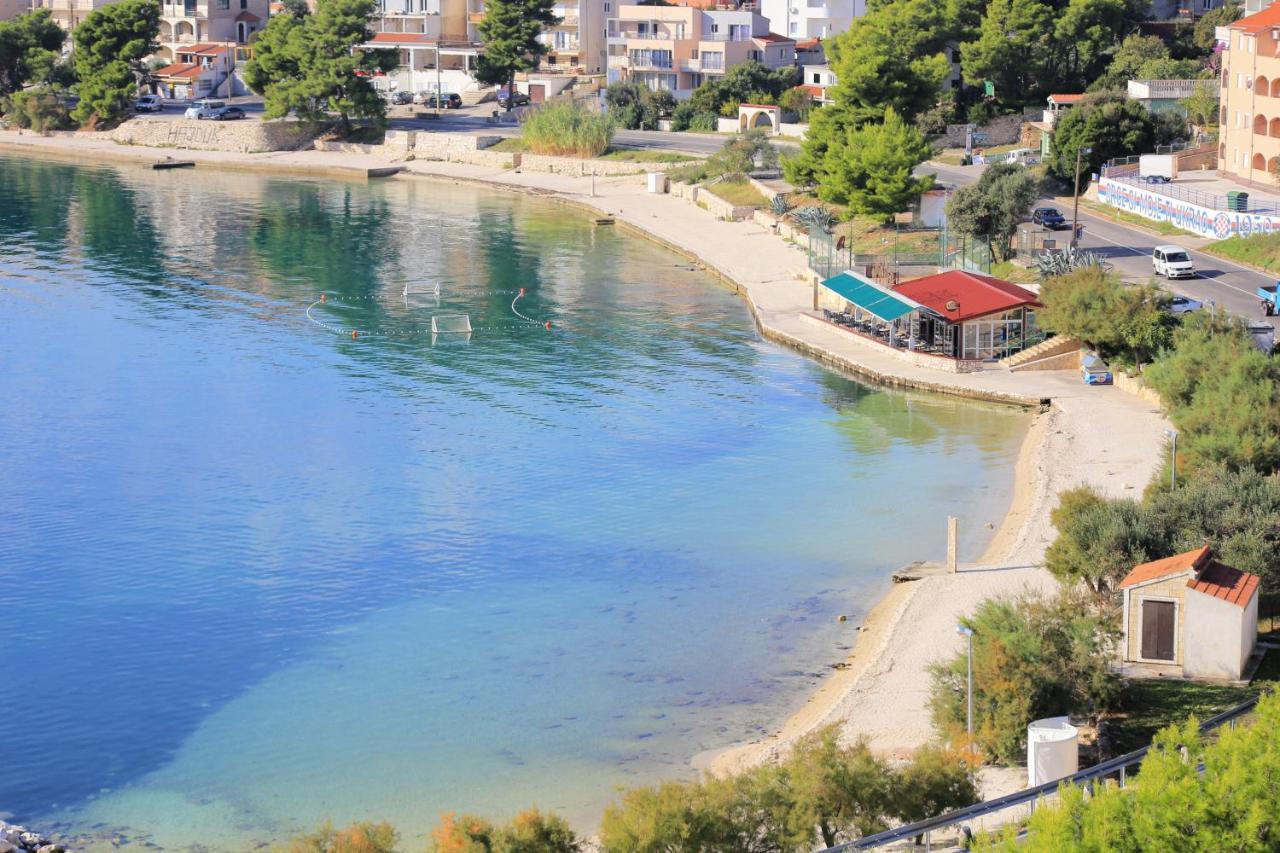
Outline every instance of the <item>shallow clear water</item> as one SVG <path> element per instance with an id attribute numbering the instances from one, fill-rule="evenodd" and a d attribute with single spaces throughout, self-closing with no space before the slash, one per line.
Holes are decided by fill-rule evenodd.
<path id="1" fill-rule="evenodd" d="M 213 172 L 80 167 L 0 157 L 0 612 L 6 613 L 0 661 L 8 685 L 0 719 L 0 812 L 100 842 L 241 850 L 331 818 L 390 818 L 414 840 L 446 809 L 506 814 L 529 803 L 561 810 L 588 830 L 617 787 L 688 774 L 691 755 L 748 738 L 781 721 L 854 639 L 854 627 L 900 563 L 942 555 L 946 513 L 960 515 L 969 557 L 1003 510 L 1025 417 L 1009 410 L 867 388 L 759 340 L 739 299 L 677 257 L 549 202 L 427 182 L 330 183 Z M 429 335 L 432 315 L 468 313 L 475 331 L 469 340 Z M 442 280 L 442 297 L 404 292 L 403 279 Z"/>

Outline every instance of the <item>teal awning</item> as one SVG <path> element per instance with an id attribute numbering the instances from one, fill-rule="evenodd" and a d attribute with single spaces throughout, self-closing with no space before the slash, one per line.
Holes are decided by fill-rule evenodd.
<path id="1" fill-rule="evenodd" d="M 914 301 L 895 294 L 851 272 L 845 272 L 821 282 L 823 286 L 860 308 L 887 322 L 892 322 L 920 308 Z"/>

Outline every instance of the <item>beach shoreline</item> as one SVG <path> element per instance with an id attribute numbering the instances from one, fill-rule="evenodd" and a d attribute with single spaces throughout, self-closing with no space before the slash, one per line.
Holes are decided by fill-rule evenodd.
<path id="1" fill-rule="evenodd" d="M 404 178 L 451 181 L 550 198 L 611 221 L 698 263 L 742 295 L 762 336 L 862 380 L 1039 409 L 1019 449 L 1010 504 L 978 562 L 954 574 L 933 574 L 916 581 L 894 584 L 869 610 L 850 653 L 843 662 L 774 733 L 758 740 L 698 754 L 693 766 L 720 775 L 778 756 L 807 731 L 835 721 L 847 740 L 865 737 L 877 752 L 905 756 L 934 735 L 927 711 L 928 665 L 959 647 L 954 623 L 989 595 L 1052 588 L 1053 582 L 1041 565 L 1052 531 L 1047 518 L 1059 491 L 1086 483 L 1115 496 L 1143 487 L 1158 464 L 1165 420 L 1157 408 L 1116 388 L 1084 388 L 1075 375 L 995 373 L 948 374 L 908 364 L 806 316 L 811 288 L 796 275 L 804 260 L 778 236 L 753 222 L 727 222 L 671 196 L 648 194 L 637 178 L 589 179 L 432 161 L 404 163 Z M 366 180 L 370 169 L 383 168 L 391 161 L 367 155 L 309 151 L 255 155 L 126 146 L 80 134 L 48 137 L 0 132 L 0 150 L 31 156 L 141 165 L 178 154 L 207 166 L 312 177 Z M 1089 439 L 1107 435 L 1107 445 Z"/>

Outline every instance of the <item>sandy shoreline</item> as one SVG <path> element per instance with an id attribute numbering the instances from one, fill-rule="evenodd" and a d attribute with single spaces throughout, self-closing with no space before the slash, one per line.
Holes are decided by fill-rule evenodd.
<path id="1" fill-rule="evenodd" d="M 667 196 L 646 194 L 635 178 L 592 181 L 589 196 L 585 179 L 417 160 L 407 165 L 407 176 L 481 184 L 492 188 L 550 196 L 591 212 L 615 217 L 618 223 L 699 262 L 743 294 L 762 334 L 831 366 L 890 383 L 1006 402 L 1053 401 L 1050 407 L 1035 418 L 1019 450 L 1010 506 L 979 562 L 960 571 L 893 586 L 871 609 L 843 666 L 823 682 L 803 706 L 774 733 L 762 739 L 697 756 L 694 765 L 718 774 L 749 766 L 783 753 L 798 736 L 829 722 L 838 722 L 846 739 L 866 737 L 874 750 L 891 755 L 906 755 L 933 737 L 927 707 L 928 665 L 958 649 L 955 622 L 988 596 L 1024 589 L 1052 589 L 1053 581 L 1039 565 L 1053 533 L 1047 517 L 1060 491 L 1086 482 L 1112 495 L 1133 494 L 1147 483 L 1163 446 L 1164 417 L 1152 405 L 1114 388 L 1085 388 L 1073 374 L 947 374 L 907 365 L 845 335 L 802 320 L 810 299 L 809 286 L 795 279 L 804 257 L 755 223 L 718 222 L 711 214 Z M 385 167 L 389 161 L 371 156 L 309 151 L 254 155 L 123 146 L 82 135 L 45 138 L 0 131 L 0 151 L 67 159 L 145 164 L 177 155 L 212 167 L 363 180 L 369 168 Z"/>

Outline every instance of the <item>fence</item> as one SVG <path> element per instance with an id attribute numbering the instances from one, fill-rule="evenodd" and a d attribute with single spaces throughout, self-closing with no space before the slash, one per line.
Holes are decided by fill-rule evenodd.
<path id="1" fill-rule="evenodd" d="M 1129 769 L 1141 763 L 1152 747 L 1148 746 L 1075 773 L 1063 779 L 1033 787 L 924 820 L 872 835 L 827 849 L 825 853 L 874 849 L 920 836 L 924 836 L 926 852 L 931 849 L 930 834 L 943 829 L 969 823 L 974 819 L 1028 804 L 1032 811 L 1040 798 L 1054 795 L 1063 784 L 1082 785 L 1091 788 L 1094 782 L 1116 776 L 1121 786 L 1126 783 Z M 1224 725 L 1234 726 L 1236 720 L 1252 711 L 1258 700 L 1253 698 L 1207 720 L 1199 728 L 1202 736 Z"/>
<path id="2" fill-rule="evenodd" d="M 1190 203 L 1209 210 L 1228 211 L 1233 210 L 1226 195 L 1193 189 L 1173 183 L 1161 184 L 1149 184 L 1132 175 L 1132 171 L 1126 168 L 1127 164 L 1117 164 L 1120 168 L 1114 171 L 1108 170 L 1104 171 L 1103 176 L 1113 180 L 1149 190 L 1169 198 Z M 1247 209 L 1239 212 L 1266 214 L 1280 214 L 1280 204 L 1275 203 L 1257 204 L 1250 201 Z"/>
<path id="3" fill-rule="evenodd" d="M 992 265 L 990 243 L 984 239 L 955 234 L 943 229 L 896 226 L 892 246 L 886 242 L 879 252 L 857 252 L 849 235 L 832 234 L 819 227 L 811 226 L 808 235 L 808 266 L 822 278 L 829 278 L 849 269 L 876 268 L 888 274 L 896 281 L 902 268 L 914 266 L 948 269 L 965 269 L 976 272 L 989 273 Z"/>

